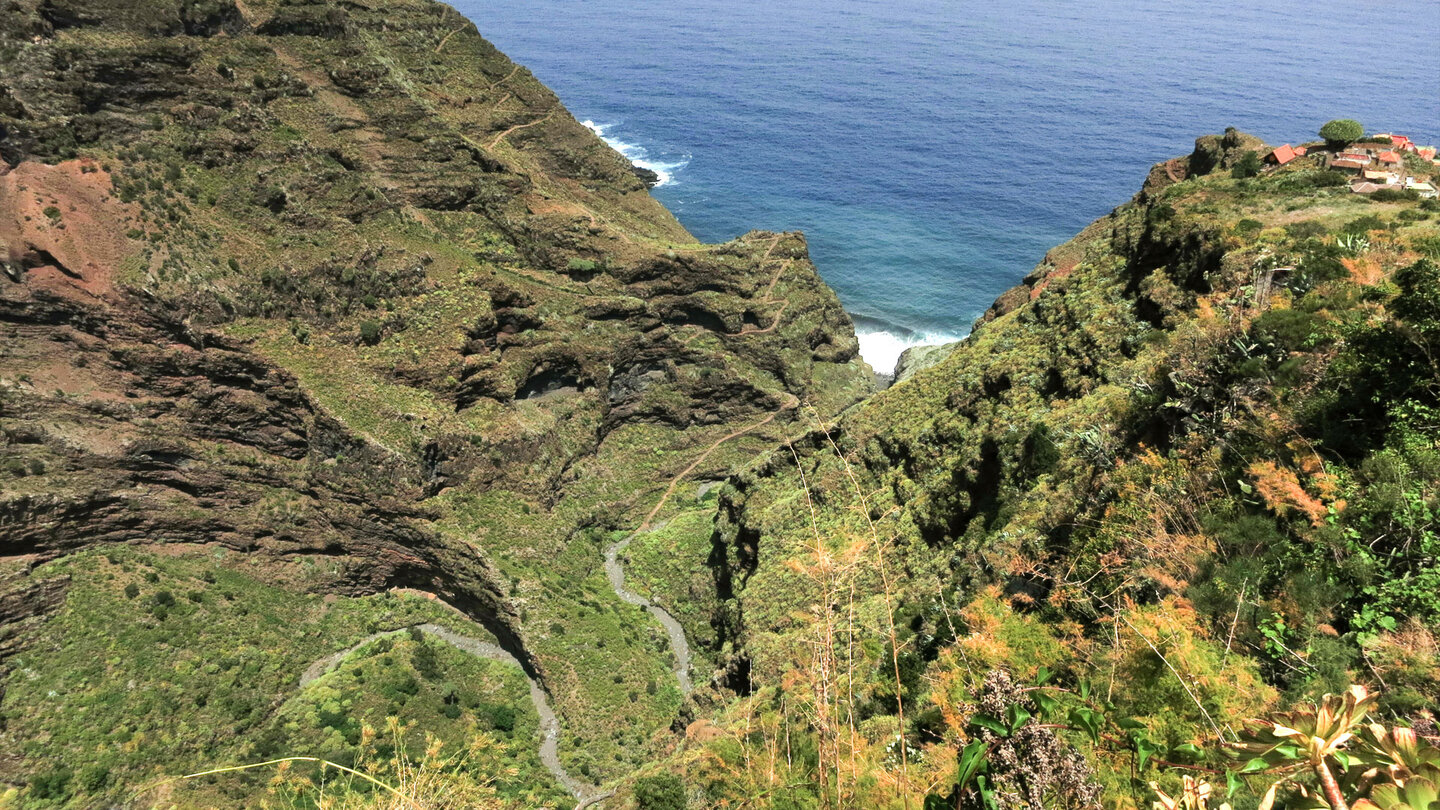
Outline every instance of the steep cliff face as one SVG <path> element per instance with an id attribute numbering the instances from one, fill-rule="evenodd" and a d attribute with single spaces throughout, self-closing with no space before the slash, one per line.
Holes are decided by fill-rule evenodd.
<path id="1" fill-rule="evenodd" d="M 490 631 L 550 689 L 571 733 L 562 755 L 586 758 L 597 779 L 625 771 L 651 729 L 668 723 L 680 699 L 654 686 L 669 670 L 645 616 L 631 616 L 603 587 L 601 535 L 637 525 L 679 473 L 711 478 L 786 432 L 800 399 L 831 415 L 870 391 L 849 319 L 817 276 L 800 235 L 752 233 L 725 245 L 699 245 L 650 195 L 631 165 L 579 125 L 547 89 L 483 40 L 470 22 L 437 3 L 23 0 L 0 9 L 0 410 L 0 554 L 5 558 L 3 661 L 44 632 L 43 616 L 65 609 L 63 560 L 122 543 L 159 555 L 241 553 L 306 591 L 351 597 L 404 587 L 436 594 Z M 2 777 L 20 782 L 35 760 L 5 761 Z M 36 733 L 12 704 L 12 739 Z M 84 756 L 61 739 L 49 751 Z"/>
<path id="2" fill-rule="evenodd" d="M 1384 680 L 1389 710 L 1418 718 L 1440 688 L 1429 625 L 1440 617 L 1440 601 L 1419 595 L 1436 576 L 1433 514 L 1440 497 L 1436 436 L 1436 280 L 1440 246 L 1435 204 L 1414 196 L 1367 201 L 1314 155 L 1246 179 L 1225 169 L 1259 140 L 1232 132 L 1200 139 L 1193 155 L 1155 167 L 1141 194 L 1051 253 L 944 358 L 732 477 L 696 538 L 710 531 L 715 603 L 703 622 L 737 692 L 755 692 L 753 712 L 787 702 L 831 700 L 836 724 L 850 717 L 874 747 L 891 738 L 902 696 L 909 739 L 932 741 L 910 760 L 918 779 L 951 780 L 958 701 L 974 700 L 987 667 L 1032 674 L 1043 665 L 1071 680 L 1110 683 L 1106 705 L 1174 744 L 1257 710 L 1281 691 L 1292 697 L 1330 691 L 1354 680 Z M 1434 165 L 1411 158 L 1408 171 L 1434 175 Z M 882 756 L 875 747 L 840 757 Z M 715 785 L 735 784 L 713 770 Z"/>

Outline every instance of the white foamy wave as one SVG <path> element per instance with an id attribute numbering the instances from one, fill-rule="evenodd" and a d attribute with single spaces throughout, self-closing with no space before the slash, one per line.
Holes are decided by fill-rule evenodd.
<path id="1" fill-rule="evenodd" d="M 630 143 L 605 133 L 614 128 L 615 124 L 599 124 L 591 120 L 586 120 L 581 123 L 636 166 L 655 172 L 659 179 L 656 188 L 675 183 L 675 174 L 688 165 L 691 156 L 687 155 L 673 161 L 661 161 L 650 158 L 648 150 L 642 145 Z"/>
<path id="2" fill-rule="evenodd" d="M 880 374 L 892 375 L 902 353 L 906 350 L 915 346 L 940 345 L 961 340 L 961 336 L 938 334 L 918 334 L 857 326 L 860 356 Z"/>

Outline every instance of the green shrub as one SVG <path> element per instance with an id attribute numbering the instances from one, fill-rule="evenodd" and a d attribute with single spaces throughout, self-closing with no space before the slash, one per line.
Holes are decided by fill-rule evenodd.
<path id="1" fill-rule="evenodd" d="M 1243 236 L 1251 236 L 1260 232 L 1264 227 L 1263 223 L 1257 220 L 1247 218 L 1241 220 L 1236 224 L 1234 229 L 1237 234 Z"/>
<path id="2" fill-rule="evenodd" d="M 382 334 L 382 327 L 378 322 L 371 320 L 366 320 L 361 323 L 359 327 L 359 334 L 361 341 L 367 345 L 374 345 L 378 343 Z"/>
<path id="3" fill-rule="evenodd" d="M 477 713 L 494 729 L 508 734 L 514 731 L 516 719 L 516 713 L 513 707 L 503 704 L 483 704 Z"/>
<path id="4" fill-rule="evenodd" d="M 1276 178 L 1272 184 L 1272 188 L 1277 191 L 1300 191 L 1311 189 L 1346 186 L 1349 182 L 1348 176 L 1341 172 L 1328 170 L 1288 173 Z"/>
<path id="5" fill-rule="evenodd" d="M 1322 236 L 1327 232 L 1323 224 L 1315 220 L 1307 220 L 1285 225 L 1286 234 L 1293 239 L 1300 240 Z"/>
<path id="6" fill-rule="evenodd" d="M 1319 136 L 1332 146 L 1343 146 L 1358 140 L 1364 136 L 1364 129 L 1361 123 L 1352 119 L 1335 119 L 1324 124 L 1319 131 Z"/>
<path id="7" fill-rule="evenodd" d="M 597 263 L 593 260 L 574 258 L 569 261 L 567 267 L 568 271 L 587 272 L 593 272 L 597 267 Z"/>
<path id="8" fill-rule="evenodd" d="M 1292 352 L 1307 347 L 1317 338 L 1317 330 L 1322 322 L 1315 315 L 1296 309 L 1277 309 L 1268 311 L 1256 318 L 1252 326 L 1253 333 L 1258 340 Z"/>
<path id="9" fill-rule="evenodd" d="M 1369 195 L 1369 199 L 1376 202 L 1386 202 L 1419 201 L 1419 196 L 1418 192 L 1412 189 L 1392 189 L 1387 188 L 1377 190 Z"/>
<path id="10" fill-rule="evenodd" d="M 637 781 L 635 788 L 635 796 L 639 810 L 685 810 L 687 804 L 684 786 L 680 779 L 672 773 L 662 773 L 654 776 L 644 777 Z"/>
<path id="11" fill-rule="evenodd" d="M 70 796 L 70 789 L 69 784 L 73 775 L 69 768 L 62 767 L 57 769 L 33 775 L 30 780 L 30 797 L 45 800 L 64 800 Z"/>
<path id="12" fill-rule="evenodd" d="M 124 589 L 124 595 L 129 599 L 134 599 L 139 595 L 140 591 L 139 586 L 132 582 L 126 585 Z"/>
<path id="13" fill-rule="evenodd" d="M 417 643 L 411 654 L 411 661 L 416 670 L 420 675 L 428 680 L 437 680 L 442 676 L 438 657 L 434 645 L 423 640 Z"/>
<path id="14" fill-rule="evenodd" d="M 1348 184 L 1348 178 L 1343 172 L 1328 170 L 1309 173 L 1307 176 L 1310 180 L 1311 185 L 1317 188 L 1343 186 Z"/>
<path id="15" fill-rule="evenodd" d="M 80 771 L 76 780 L 81 788 L 87 792 L 94 793 L 101 791 L 109 781 L 110 767 L 104 763 L 93 763 Z"/>
<path id="16" fill-rule="evenodd" d="M 1375 230 L 1386 230 L 1386 224 L 1379 217 L 1372 215 L 1367 215 L 1348 222 L 1342 227 L 1341 232 L 1347 234 L 1363 235 Z"/>
<path id="17" fill-rule="evenodd" d="M 414 676 L 408 673 L 404 673 L 384 684 L 382 694 L 389 699 L 404 703 L 405 698 L 412 697 L 418 693 L 420 689 L 419 683 Z"/>
<path id="18" fill-rule="evenodd" d="M 1240 156 L 1231 169 L 1231 177 L 1237 179 L 1243 179 L 1257 176 L 1263 167 L 1259 154 L 1254 151 L 1247 151 Z"/>

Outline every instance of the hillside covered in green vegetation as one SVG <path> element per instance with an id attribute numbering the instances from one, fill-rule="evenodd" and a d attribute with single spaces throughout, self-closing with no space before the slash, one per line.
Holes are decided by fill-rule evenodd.
<path id="1" fill-rule="evenodd" d="M 683 549 L 709 543 L 719 585 L 708 619 L 725 640 L 715 649 L 741 698 L 714 718 L 733 732 L 738 722 L 763 733 L 714 741 L 690 760 L 694 782 L 712 798 L 734 801 L 770 786 L 807 781 L 800 806 L 917 806 L 923 796 L 966 807 L 981 791 L 955 789 L 969 743 L 986 750 L 1001 806 L 1147 806 L 1152 779 L 1176 793 L 1183 774 L 1220 774 L 1242 720 L 1366 682 L 1378 691 L 1374 711 L 1433 738 L 1440 690 L 1440 409 L 1440 205 L 1413 192 L 1354 194 L 1318 143 L 1305 158 L 1261 171 L 1262 142 L 1233 131 L 1199 139 L 1194 154 L 1156 167 L 1139 195 L 1049 254 L 949 355 L 835 422 L 814 415 L 811 429 L 730 479 L 715 512 L 697 516 L 689 535 L 662 541 Z M 1065 731 L 1062 741 L 996 756 L 1032 714 Z M 1268 784 L 1256 776 L 1227 785 L 1236 807 L 1254 807 Z M 1408 154 L 1406 170 L 1421 178 L 1440 173 L 1432 161 Z M 1085 768 L 1066 773 L 1057 759 L 1084 754 Z M 775 758 L 801 734 L 806 756 Z M 764 777 L 742 761 L 767 760 Z"/>
<path id="2" fill-rule="evenodd" d="M 678 504 L 793 430 L 802 398 L 832 415 L 873 390 L 847 316 L 816 274 L 799 234 L 754 233 L 722 246 L 697 244 L 653 198 L 629 164 L 573 119 L 548 90 L 480 38 L 472 23 L 438 3 L 130 2 L 59 0 L 0 7 L 0 331 L 0 556 L 0 666 L 4 669 L 0 777 L 36 804 L 119 802 L 154 778 L 292 753 L 355 762 L 366 723 L 382 730 L 387 713 L 417 722 L 408 744 L 418 758 L 428 732 L 450 741 L 496 732 L 483 707 L 511 701 L 515 683 L 444 654 L 429 678 L 391 651 L 352 698 L 350 686 L 325 699 L 299 680 L 310 664 L 373 633 L 444 621 L 468 637 L 497 641 L 543 689 L 559 719 L 557 765 L 589 793 L 656 756 L 683 702 L 664 628 L 609 587 L 602 564 L 613 533 L 634 531 L 661 498 Z M 519 772 L 495 785 L 504 798 L 566 795 L 533 761 L 541 740 L 521 689 L 514 721 L 498 732 Z M 208 801 L 208 783 L 165 788 L 180 805 Z M 226 782 L 228 803 L 269 776 Z"/>
<path id="3" fill-rule="evenodd" d="M 1313 807 L 1326 785 L 1283 746 L 1240 760 L 1241 722 L 1368 684 L 1375 695 L 1347 698 L 1345 731 L 1367 716 L 1383 723 L 1334 763 L 1350 795 L 1400 810 L 1360 767 L 1389 768 L 1388 790 L 1428 767 L 1440 681 L 1440 205 L 1413 192 L 1355 195 L 1326 161 L 1338 143 L 1263 169 L 1264 143 L 1235 131 L 1199 139 L 1194 154 L 1156 166 L 1136 197 L 1049 254 L 964 340 L 876 394 L 847 315 L 814 270 L 802 235 L 755 232 L 720 246 L 697 243 L 649 194 L 643 178 L 453 10 L 434 2 L 16 0 L 0 14 L 0 807 L 609 807 L 938 808 L 1147 807 L 1160 789 L 1204 810 L 1193 776 L 1250 810 L 1283 774 L 1285 807 Z M 1435 163 L 1406 154 L 1406 172 L 1433 178 Z"/>

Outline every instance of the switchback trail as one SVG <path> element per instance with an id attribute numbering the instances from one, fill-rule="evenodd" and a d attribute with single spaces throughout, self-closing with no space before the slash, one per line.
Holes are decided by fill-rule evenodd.
<path id="1" fill-rule="evenodd" d="M 561 785 L 579 801 L 578 807 L 586 807 L 611 794 L 599 794 L 594 786 L 573 777 L 565 770 L 558 757 L 559 720 L 548 701 L 548 697 L 537 681 L 527 674 L 530 696 L 539 717 L 542 740 L 539 751 L 541 761 Z M 465 636 L 435 624 L 423 624 L 413 627 L 462 651 L 484 659 L 513 664 L 524 672 L 524 668 L 512 654 L 495 644 Z M 299 686 L 303 688 L 335 667 L 345 658 L 375 640 L 408 632 L 409 627 L 396 630 L 373 633 L 350 647 L 315 661 L 301 676 Z"/>
<path id="2" fill-rule="evenodd" d="M 756 430 L 770 423 L 782 412 L 798 407 L 799 401 L 792 395 L 786 393 L 787 401 L 762 419 L 716 440 L 691 464 L 671 479 L 662 497 L 644 519 L 638 529 L 607 548 L 605 554 L 604 568 L 611 587 L 622 600 L 630 604 L 641 606 L 657 619 L 665 629 L 675 658 L 675 673 L 682 694 L 687 696 L 694 690 L 690 673 L 691 654 L 683 627 L 675 617 L 663 608 L 625 587 L 625 577 L 621 556 L 635 537 L 651 529 L 652 522 L 672 496 L 679 483 L 699 466 L 723 443 Z"/>
<path id="3" fill-rule="evenodd" d="M 730 335 L 739 336 L 759 334 L 764 334 L 774 331 L 780 324 L 784 314 L 791 302 L 787 299 L 776 299 L 772 297 L 774 289 L 783 274 L 793 263 L 795 259 L 789 259 L 781 263 L 762 295 L 758 300 L 760 304 L 781 304 L 776 312 L 770 326 L 762 328 L 758 326 L 747 326 Z M 762 266 L 767 262 L 784 235 L 778 233 L 772 240 L 771 244 L 760 260 Z"/>
<path id="4" fill-rule="evenodd" d="M 514 132 L 541 124 L 553 117 L 556 111 L 553 109 L 542 117 L 536 120 L 523 124 L 513 126 L 496 136 L 488 145 L 487 150 L 493 151 L 505 138 Z"/>

